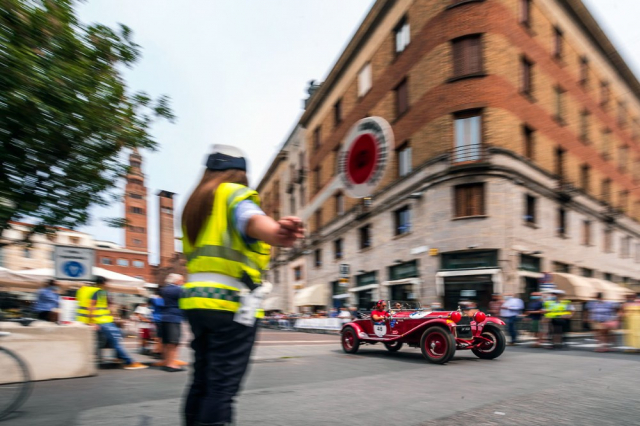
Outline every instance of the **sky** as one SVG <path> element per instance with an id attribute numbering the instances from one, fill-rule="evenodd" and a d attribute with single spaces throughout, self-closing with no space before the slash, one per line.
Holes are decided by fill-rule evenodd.
<path id="1" fill-rule="evenodd" d="M 88 0 L 78 5 L 78 17 L 85 23 L 97 22 L 114 27 L 121 22 L 134 31 L 134 40 L 142 47 L 142 57 L 133 69 L 124 72 L 130 91 L 145 91 L 153 96 L 168 95 L 177 119 L 176 123 L 158 122 L 152 129 L 152 134 L 159 144 L 159 151 L 142 153 L 148 190 L 149 232 L 149 248 L 152 262 L 157 261 L 158 241 L 156 191 L 167 190 L 176 193 L 176 213 L 180 212 L 189 194 L 204 170 L 203 162 L 213 143 L 236 145 L 247 153 L 251 185 L 256 185 L 303 111 L 302 104 L 310 80 L 323 81 L 375 0 L 190 0 L 181 2 L 165 0 Z M 636 22 L 640 12 L 640 0 L 583 0 L 636 75 L 640 75 L 640 26 Z M 92 234 L 97 239 L 124 244 L 124 230 L 107 228 L 101 218 L 124 216 L 124 208 L 121 204 L 107 208 L 93 208 L 91 225 L 79 230 Z"/>

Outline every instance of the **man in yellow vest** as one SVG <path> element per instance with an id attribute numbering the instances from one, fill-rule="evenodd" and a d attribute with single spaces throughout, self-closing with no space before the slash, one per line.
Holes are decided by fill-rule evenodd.
<path id="1" fill-rule="evenodd" d="M 565 292 L 561 290 L 555 290 L 553 296 L 548 300 L 544 302 L 543 306 L 544 316 L 548 321 L 550 328 L 550 334 L 552 337 L 552 348 L 563 348 L 565 341 L 565 335 L 570 329 L 570 320 L 573 314 L 573 307 L 570 300 L 561 298 L 565 296 Z"/>
<path id="2" fill-rule="evenodd" d="M 103 333 L 109 346 L 113 347 L 116 351 L 118 358 L 124 360 L 125 364 L 124 368 L 130 370 L 147 368 L 147 366 L 134 361 L 127 353 L 122 346 L 122 336 L 119 329 L 114 323 L 108 304 L 108 297 L 105 287 L 107 280 L 103 277 L 97 275 L 95 285 L 81 287 L 78 291 L 76 296 L 78 304 L 76 320 L 91 326 L 97 331 Z"/>

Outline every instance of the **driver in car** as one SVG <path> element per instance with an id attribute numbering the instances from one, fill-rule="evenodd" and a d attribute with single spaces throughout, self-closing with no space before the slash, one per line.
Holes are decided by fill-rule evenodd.
<path id="1" fill-rule="evenodd" d="M 384 321 L 386 317 L 387 318 L 391 316 L 389 312 L 385 309 L 387 309 L 387 305 L 386 301 L 382 300 L 379 300 L 376 304 L 375 308 L 376 309 L 371 312 L 371 317 L 375 322 Z"/>

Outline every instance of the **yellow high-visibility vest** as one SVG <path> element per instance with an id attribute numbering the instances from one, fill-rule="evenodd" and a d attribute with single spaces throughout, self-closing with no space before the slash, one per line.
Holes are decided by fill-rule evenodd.
<path id="1" fill-rule="evenodd" d="M 183 250 L 187 260 L 187 269 L 189 274 L 206 273 L 216 273 L 225 275 L 240 280 L 246 272 L 256 286 L 262 282 L 262 273 L 267 268 L 270 257 L 270 246 L 261 240 L 249 245 L 238 232 L 233 224 L 235 207 L 242 201 L 250 200 L 259 205 L 260 200 L 257 192 L 242 185 L 230 183 L 222 183 L 216 191 L 211 213 L 194 244 L 189 241 L 186 230 L 183 230 Z M 231 285 L 207 281 L 186 282 L 183 288 L 183 295 L 179 303 L 181 309 L 205 309 L 237 312 L 240 307 L 240 288 Z M 264 315 L 263 310 L 258 310 L 256 316 L 260 317 Z"/>
<path id="2" fill-rule="evenodd" d="M 546 318 L 555 318 L 560 317 L 571 314 L 569 308 L 570 300 L 562 300 L 560 301 L 548 301 L 544 302 L 544 308 L 547 312 L 544 314 Z"/>
<path id="3" fill-rule="evenodd" d="M 104 324 L 113 322 L 113 317 L 112 317 L 108 307 L 108 300 L 106 294 L 99 295 L 91 317 L 89 317 L 89 308 L 91 305 L 93 295 L 101 289 L 94 286 L 83 286 L 78 291 L 76 296 L 78 304 L 76 316 L 77 321 L 87 324 Z"/>

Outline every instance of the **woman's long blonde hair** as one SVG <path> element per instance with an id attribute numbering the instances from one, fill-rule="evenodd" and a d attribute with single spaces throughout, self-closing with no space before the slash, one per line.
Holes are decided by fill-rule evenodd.
<path id="1" fill-rule="evenodd" d="M 248 186 L 248 179 L 245 171 L 235 169 L 220 171 L 214 171 L 206 169 L 201 180 L 190 196 L 183 210 L 182 217 L 182 226 L 187 238 L 191 245 L 195 244 L 197 238 L 206 221 L 212 212 L 214 199 L 214 195 L 219 185 L 223 183 L 234 183 Z"/>

